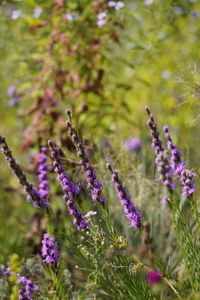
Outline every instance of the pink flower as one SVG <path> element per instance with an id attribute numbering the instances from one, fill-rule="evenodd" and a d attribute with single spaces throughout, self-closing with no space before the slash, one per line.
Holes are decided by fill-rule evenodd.
<path id="1" fill-rule="evenodd" d="M 159 283 L 161 281 L 163 274 L 160 270 L 154 270 L 156 271 L 152 271 L 147 274 L 147 280 L 149 284 L 149 285 L 153 285 Z"/>

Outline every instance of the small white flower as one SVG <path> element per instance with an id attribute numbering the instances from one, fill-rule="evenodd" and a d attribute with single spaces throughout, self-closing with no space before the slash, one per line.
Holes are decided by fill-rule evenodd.
<path id="1" fill-rule="evenodd" d="M 15 20 L 18 19 L 21 15 L 22 14 L 21 10 L 13 10 L 11 13 L 11 19 Z"/>
<path id="2" fill-rule="evenodd" d="M 117 11 L 124 7 L 124 3 L 120 1 L 118 3 L 117 1 L 115 8 Z"/>
<path id="3" fill-rule="evenodd" d="M 99 27 L 103 27 L 107 22 L 107 20 L 105 19 L 101 20 L 98 20 L 97 23 L 98 28 Z"/>
<path id="4" fill-rule="evenodd" d="M 107 14 L 107 12 L 105 11 L 100 12 L 102 13 L 97 14 L 97 18 L 98 20 L 102 20 L 106 18 Z"/>
<path id="5" fill-rule="evenodd" d="M 65 15 L 65 19 L 69 21 L 74 21 L 78 19 L 78 16 L 72 13 L 68 13 Z"/>
<path id="6" fill-rule="evenodd" d="M 108 7 L 115 7 L 117 3 L 116 1 L 109 1 L 108 3 Z"/>
<path id="7" fill-rule="evenodd" d="M 183 13 L 183 9 L 179 6 L 174 6 L 173 9 L 174 13 L 179 14 L 177 15 L 181 15 Z"/>
<path id="8" fill-rule="evenodd" d="M 35 19 L 39 18 L 43 10 L 41 7 L 38 7 L 34 9 L 33 14 L 34 18 L 37 18 Z"/>
<path id="9" fill-rule="evenodd" d="M 162 74 L 162 78 L 166 80 L 170 78 L 171 76 L 171 72 L 170 71 L 166 69 L 167 70 L 163 70 Z"/>
<path id="10" fill-rule="evenodd" d="M 145 0 L 144 4 L 146 5 L 150 5 L 153 4 L 154 0 Z"/>

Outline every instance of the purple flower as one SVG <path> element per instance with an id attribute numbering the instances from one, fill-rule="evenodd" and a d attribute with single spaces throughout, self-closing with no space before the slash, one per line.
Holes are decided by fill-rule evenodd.
<path id="1" fill-rule="evenodd" d="M 150 284 L 148 285 L 153 285 L 159 283 L 161 281 L 163 274 L 160 270 L 154 270 L 156 271 L 152 271 L 147 274 L 147 282 Z"/>
<path id="2" fill-rule="evenodd" d="M 185 162 L 181 160 L 182 155 L 177 146 L 173 144 L 173 143 L 169 130 L 168 126 L 164 126 L 163 131 L 165 132 L 165 136 L 167 140 L 167 143 L 168 149 L 171 153 L 171 165 L 174 172 L 174 173 L 178 175 L 183 186 L 182 189 L 182 193 L 183 197 L 188 197 L 192 195 L 195 191 L 195 183 L 193 183 L 193 179 L 195 178 L 196 174 L 189 170 L 185 169 Z"/>
<path id="3" fill-rule="evenodd" d="M 73 184 L 68 175 L 66 174 L 61 162 L 61 158 L 59 153 L 60 151 L 59 147 L 55 147 L 51 141 L 48 141 L 48 144 L 51 150 L 51 155 L 54 161 L 54 171 L 58 174 L 57 178 L 59 182 L 64 193 L 64 195 L 63 199 L 65 200 L 68 210 L 71 215 L 73 215 L 73 223 L 79 231 L 83 229 L 87 229 L 91 226 L 90 225 L 83 216 L 81 212 L 82 211 L 79 211 L 75 203 L 74 202 L 74 198 L 79 192 L 79 187 Z"/>
<path id="4" fill-rule="evenodd" d="M 141 222 L 142 216 L 138 211 L 138 208 L 134 206 L 130 199 L 131 199 L 130 195 L 127 192 L 126 188 L 122 185 L 122 181 L 119 177 L 117 171 L 113 170 L 112 169 L 111 165 L 108 163 L 107 162 L 106 167 L 111 171 L 112 175 L 112 181 L 114 182 L 115 188 L 116 190 L 122 206 L 123 206 L 125 215 L 128 219 L 130 222 L 131 227 L 139 227 L 141 226 Z"/>
<path id="5" fill-rule="evenodd" d="M 18 102 L 22 99 L 21 98 L 19 94 L 17 94 L 16 86 L 12 85 L 10 86 L 9 86 L 8 90 L 8 94 L 10 97 L 9 104 L 8 102 L 9 106 L 13 106 Z"/>
<path id="6" fill-rule="evenodd" d="M 159 181 L 163 183 L 167 188 L 169 191 L 173 191 L 175 189 L 175 185 L 173 182 L 173 171 L 171 167 L 169 162 L 168 155 L 167 151 L 160 151 L 160 152 L 157 156 L 155 162 L 157 164 L 157 168 L 159 176 Z"/>
<path id="7" fill-rule="evenodd" d="M 11 272 L 11 269 L 6 267 L 3 265 L 1 265 L 2 274 L 5 278 L 10 276 Z"/>
<path id="8" fill-rule="evenodd" d="M 38 285 L 36 285 L 29 279 L 24 276 L 20 276 L 19 280 L 18 278 L 18 284 L 19 282 L 21 286 L 19 290 L 18 289 L 19 298 L 17 299 L 22 300 L 33 300 L 34 292 L 38 291 L 39 289 Z"/>
<path id="9" fill-rule="evenodd" d="M 181 176 L 180 176 L 183 187 L 182 189 L 182 193 L 183 197 L 187 197 L 185 198 L 192 196 L 195 191 L 196 191 L 195 184 L 194 182 L 193 184 L 193 179 L 195 178 L 196 174 L 193 172 L 189 170 L 184 169 L 181 173 Z"/>
<path id="10" fill-rule="evenodd" d="M 42 246 L 41 254 L 45 263 L 56 263 L 60 260 L 60 256 L 58 251 L 57 248 L 57 244 L 55 243 L 53 238 L 51 238 L 47 233 L 43 235 Z"/>
<path id="11" fill-rule="evenodd" d="M 154 119 L 154 117 L 151 113 L 149 107 L 145 107 L 146 111 L 149 116 L 149 118 L 147 122 L 148 127 L 149 125 L 151 135 L 152 137 L 152 147 L 155 151 L 156 156 L 159 152 L 164 150 L 162 146 L 162 142 L 159 138 L 160 133 L 158 132 L 157 128 L 157 124 Z"/>
<path id="12" fill-rule="evenodd" d="M 169 198 L 169 197 L 165 195 L 166 196 L 163 196 L 160 202 L 163 204 L 164 204 L 168 203 L 170 199 Z"/>
<path id="13" fill-rule="evenodd" d="M 96 175 L 94 171 L 94 167 L 90 164 L 89 159 L 83 146 L 81 142 L 78 137 L 77 133 L 73 126 L 69 120 L 66 124 L 67 124 L 69 134 L 75 147 L 77 152 L 77 156 L 81 157 L 80 164 L 84 173 L 85 174 L 88 185 L 87 186 L 88 188 L 91 192 L 92 199 L 93 201 L 97 201 L 103 204 L 105 202 L 105 198 L 101 196 L 101 191 L 103 187 L 103 184 L 98 181 Z M 71 111 L 67 110 L 68 117 L 71 119 Z"/>
<path id="14" fill-rule="evenodd" d="M 12 153 L 8 147 L 7 143 L 6 142 L 5 137 L 0 136 L 0 143 L 2 147 L 2 152 L 5 156 L 5 157 L 8 162 L 9 167 L 11 168 L 13 173 L 18 177 L 18 182 L 24 186 L 24 191 L 28 194 L 27 199 L 33 201 L 33 205 L 36 207 L 45 207 L 46 209 L 46 203 L 43 202 L 43 197 L 42 199 L 38 191 L 33 185 L 33 184 L 28 182 L 26 176 L 23 172 L 22 170 L 16 162 L 12 155 Z"/>
<path id="15" fill-rule="evenodd" d="M 45 147 L 42 147 L 39 155 L 38 164 L 38 171 L 39 189 L 39 193 L 41 198 L 43 202 L 43 206 L 46 207 L 50 206 L 49 205 L 47 198 L 47 197 L 49 193 L 49 180 L 47 174 L 48 176 L 49 171 L 47 159 L 47 150 L 49 150 Z"/>
<path id="16" fill-rule="evenodd" d="M 10 87 L 9 85 L 8 91 L 8 95 L 11 97 L 15 95 L 16 91 L 16 86 L 12 85 Z"/>
<path id="17" fill-rule="evenodd" d="M 167 140 L 167 145 L 168 149 L 171 153 L 171 166 L 173 170 L 176 174 L 180 175 L 182 170 L 183 170 L 185 166 L 185 162 L 182 162 L 181 156 L 182 158 L 182 153 L 181 153 L 176 145 L 174 145 L 169 132 L 169 127 L 165 125 L 163 128 L 164 133 Z"/>
<path id="18" fill-rule="evenodd" d="M 131 151 L 134 152 L 138 152 L 141 148 L 141 141 L 139 137 L 135 137 L 130 139 L 126 142 L 126 148 Z"/>

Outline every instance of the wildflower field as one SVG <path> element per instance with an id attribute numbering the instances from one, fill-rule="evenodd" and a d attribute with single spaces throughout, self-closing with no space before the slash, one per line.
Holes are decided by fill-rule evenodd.
<path id="1" fill-rule="evenodd" d="M 200 300 L 200 182 L 199 178 L 200 162 L 200 6 L 199 0 L 46 0 L 0 0 L 0 227 L 0 300 L 66 300 L 164 300 L 169 299 Z"/>

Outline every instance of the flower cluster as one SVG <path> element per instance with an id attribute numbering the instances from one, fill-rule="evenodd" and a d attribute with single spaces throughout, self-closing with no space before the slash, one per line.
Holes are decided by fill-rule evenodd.
<path id="1" fill-rule="evenodd" d="M 20 276 L 18 280 L 19 284 L 20 282 L 21 288 L 18 290 L 19 298 L 17 299 L 22 300 L 32 300 L 32 299 L 34 292 L 38 291 L 39 289 L 38 285 L 36 285 L 29 279 L 24 276 Z"/>
<path id="2" fill-rule="evenodd" d="M 97 26 L 100 27 L 104 26 L 108 22 L 107 15 L 107 10 L 103 10 L 105 11 L 102 11 L 96 15 L 97 19 Z M 108 8 L 113 8 L 117 11 L 118 11 L 124 7 L 124 3 L 121 1 L 109 1 L 108 4 Z"/>
<path id="3" fill-rule="evenodd" d="M 182 159 L 182 154 L 179 150 L 177 146 L 173 142 L 171 136 L 169 132 L 169 127 L 165 125 L 163 129 L 167 143 L 167 147 L 171 155 L 170 162 L 167 153 L 162 146 L 162 142 L 159 138 L 159 133 L 157 130 L 157 125 L 154 120 L 154 118 L 150 111 L 149 107 L 145 107 L 149 117 L 147 124 L 150 127 L 152 139 L 152 147 L 155 149 L 156 157 L 155 163 L 157 164 L 159 176 L 159 180 L 167 187 L 169 191 L 173 191 L 175 189 L 175 185 L 173 182 L 173 176 L 177 174 L 183 186 L 182 189 L 182 194 L 184 197 L 188 197 L 192 195 L 195 191 L 195 185 L 193 182 L 193 180 L 196 175 L 195 173 L 189 170 L 185 169 L 185 163 Z M 165 195 L 161 201 L 161 202 L 165 203 L 169 201 L 169 198 Z"/>
<path id="4" fill-rule="evenodd" d="M 175 186 L 173 182 L 173 171 L 169 163 L 169 160 L 167 151 L 161 151 L 157 156 L 155 162 L 157 164 L 157 168 L 159 175 L 159 181 L 163 183 L 167 188 L 169 191 L 173 191 L 175 188 Z"/>
<path id="5" fill-rule="evenodd" d="M 6 267 L 3 265 L 1 265 L 1 268 L 3 277 L 5 277 L 5 278 L 10 276 L 11 272 L 11 269 Z"/>
<path id="6" fill-rule="evenodd" d="M 181 160 L 182 155 L 177 146 L 173 144 L 173 143 L 172 139 L 170 135 L 168 126 L 164 126 L 163 131 L 165 132 L 165 136 L 167 140 L 167 146 L 171 153 L 171 165 L 174 172 L 174 173 L 178 175 L 183 186 L 182 191 L 182 195 L 187 198 L 188 197 L 192 195 L 195 191 L 195 185 L 193 182 L 194 177 L 195 179 L 196 174 L 193 172 L 185 168 L 185 162 Z"/>
<path id="7" fill-rule="evenodd" d="M 42 242 L 42 249 L 41 254 L 45 263 L 57 263 L 59 261 L 60 257 L 60 255 L 57 249 L 57 244 L 55 243 L 53 238 L 51 238 L 47 233 L 45 234 L 44 234 Z"/>
<path id="8" fill-rule="evenodd" d="M 106 167 L 111 171 L 112 175 L 112 181 L 114 182 L 116 191 L 117 191 L 118 196 L 122 205 L 123 206 L 125 215 L 128 219 L 130 221 L 131 227 L 140 227 L 141 223 L 142 216 L 141 215 L 138 211 L 138 208 L 134 206 L 130 199 L 131 198 L 129 194 L 127 192 L 126 188 L 122 185 L 122 181 L 119 177 L 117 171 L 113 170 L 110 164 L 108 163 L 107 162 Z"/>
<path id="9" fill-rule="evenodd" d="M 73 126 L 69 120 L 66 124 L 67 124 L 69 134 L 71 137 L 73 143 L 77 151 L 77 155 L 81 158 L 80 163 L 82 167 L 82 169 L 86 177 L 88 185 L 87 186 L 90 191 L 92 196 L 92 200 L 97 201 L 101 203 L 105 203 L 105 198 L 100 195 L 103 187 L 103 184 L 98 181 L 93 167 L 89 161 L 89 159 L 81 142 L 78 137 L 77 133 Z M 69 118 L 71 118 L 71 113 L 68 109 L 67 112 Z"/>
<path id="10" fill-rule="evenodd" d="M 185 162 L 182 162 L 181 157 L 182 157 L 182 153 L 181 153 L 176 145 L 174 145 L 169 132 L 169 127 L 165 125 L 163 128 L 164 133 L 167 140 L 167 145 L 168 149 L 171 153 L 171 166 L 173 170 L 176 174 L 180 175 L 182 170 L 183 170 L 185 166 Z"/>
<path id="11" fill-rule="evenodd" d="M 147 121 L 147 125 L 149 126 L 151 135 L 152 137 L 152 147 L 155 151 L 156 155 L 161 151 L 163 151 L 164 150 L 162 146 L 162 142 L 159 138 L 160 133 L 158 132 L 157 128 L 157 124 L 154 119 L 154 117 L 151 113 L 149 107 L 145 107 L 146 111 L 149 116 L 149 119 Z"/>
<path id="12" fill-rule="evenodd" d="M 61 186 L 64 193 L 64 197 L 63 197 L 66 203 L 69 212 L 73 217 L 73 224 L 76 226 L 77 230 L 87 229 L 90 225 L 83 216 L 81 212 L 82 211 L 79 211 L 75 203 L 74 202 L 74 198 L 79 192 L 79 187 L 73 184 L 69 177 L 66 173 L 62 165 L 61 160 L 60 153 L 59 155 L 60 150 L 57 146 L 56 148 L 51 141 L 48 141 L 48 144 L 51 150 L 51 155 L 54 161 L 53 163 L 54 165 L 54 171 L 58 174 L 57 178 Z"/>
<path id="13" fill-rule="evenodd" d="M 194 182 L 193 184 L 193 179 L 195 178 L 196 174 L 190 170 L 185 169 L 183 170 L 182 170 L 180 178 L 183 186 L 182 191 L 183 198 L 184 197 L 189 197 L 196 191 L 195 186 Z"/>
<path id="14" fill-rule="evenodd" d="M 9 167 L 11 168 L 13 173 L 18 177 L 18 182 L 24 186 L 24 190 L 27 194 L 28 193 L 27 199 L 33 201 L 34 206 L 37 207 L 47 207 L 47 203 L 45 202 L 43 202 L 43 198 L 42 198 L 37 190 L 33 185 L 33 184 L 28 182 L 26 176 L 23 172 L 22 170 L 16 162 L 12 155 L 12 153 L 8 147 L 7 143 L 6 142 L 5 137 L 0 136 L 0 143 L 2 146 L 2 152 L 5 156 L 5 157 L 8 162 Z"/>
<path id="15" fill-rule="evenodd" d="M 104 26 L 107 22 L 106 16 L 107 18 L 107 12 L 105 11 L 100 12 L 102 13 L 97 14 L 97 26 L 100 27 Z"/>
<path id="16" fill-rule="evenodd" d="M 124 7 L 124 3 L 121 1 L 109 1 L 108 3 L 108 7 L 115 8 L 115 10 L 119 11 L 120 9 Z"/>
<path id="17" fill-rule="evenodd" d="M 43 206 L 48 207 L 49 205 L 48 200 L 47 202 L 47 197 L 49 193 L 49 180 L 47 174 L 48 176 L 49 171 L 47 159 L 47 147 L 42 147 L 39 155 L 38 164 L 38 171 L 39 189 L 39 193 L 43 203 Z"/>

